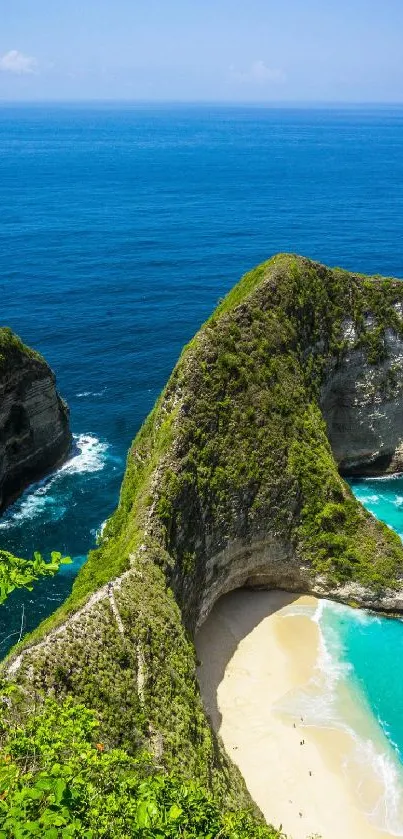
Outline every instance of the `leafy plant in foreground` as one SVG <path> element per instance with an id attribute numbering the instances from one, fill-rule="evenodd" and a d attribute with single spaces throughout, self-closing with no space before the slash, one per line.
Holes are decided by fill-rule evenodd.
<path id="1" fill-rule="evenodd" d="M 223 812 L 214 800 L 194 782 L 185 781 L 156 772 L 148 754 L 140 751 L 134 758 L 121 749 L 108 750 L 103 743 L 99 720 L 93 712 L 69 698 L 61 706 L 53 699 L 47 700 L 39 713 L 29 716 L 24 725 L 14 724 L 7 718 L 9 705 L 3 704 L 3 719 L 0 739 L 0 839 L 27 839 L 34 836 L 50 839 L 161 839 L 281 839 L 282 834 L 270 827 L 259 824 L 246 812 Z"/>
<path id="2" fill-rule="evenodd" d="M 11 593 L 17 588 L 25 588 L 32 591 L 32 584 L 43 576 L 51 576 L 57 573 L 61 564 L 66 564 L 71 563 L 71 557 L 63 557 L 61 553 L 55 551 L 51 553 L 51 560 L 47 563 L 39 552 L 35 552 L 32 560 L 25 559 L 17 557 L 5 550 L 0 550 L 0 605 L 4 602 Z"/>

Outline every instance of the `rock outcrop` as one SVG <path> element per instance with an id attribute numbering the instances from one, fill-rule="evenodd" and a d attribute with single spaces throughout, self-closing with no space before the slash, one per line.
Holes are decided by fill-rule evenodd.
<path id="1" fill-rule="evenodd" d="M 379 608 L 403 611 L 403 548 L 398 536 L 376 520 L 357 502 L 338 470 L 399 469 L 403 432 L 402 397 L 403 283 L 333 270 L 299 257 L 281 254 L 245 276 L 185 349 L 165 389 L 130 450 L 118 509 L 105 527 L 99 548 L 90 554 L 75 583 L 71 597 L 5 664 L 8 674 L 23 684 L 27 697 L 38 689 L 62 695 L 69 692 L 99 709 L 112 742 L 129 743 L 143 737 L 151 747 L 158 741 L 158 760 L 173 769 L 200 777 L 208 786 L 235 790 L 236 783 L 204 717 L 197 686 L 192 636 L 220 595 L 242 585 L 308 591 Z"/>
<path id="2" fill-rule="evenodd" d="M 8 328 L 0 329 L 0 513 L 32 482 L 38 480 L 66 459 L 71 447 L 71 434 L 69 429 L 68 408 L 57 393 L 54 374 L 42 357 L 27 347 Z"/>
<path id="3" fill-rule="evenodd" d="M 384 355 L 376 365 L 368 364 L 364 350 L 355 348 L 357 338 L 352 321 L 343 328 L 348 347 L 343 358 L 330 372 L 323 386 L 321 396 L 321 406 L 327 425 L 328 435 L 332 450 L 340 469 L 344 474 L 375 475 L 401 471 L 403 467 L 403 340 L 400 334 L 391 329 L 386 329 L 384 337 Z M 375 328 L 375 324 L 369 323 L 366 328 Z M 401 317 L 400 305 L 398 311 Z"/>

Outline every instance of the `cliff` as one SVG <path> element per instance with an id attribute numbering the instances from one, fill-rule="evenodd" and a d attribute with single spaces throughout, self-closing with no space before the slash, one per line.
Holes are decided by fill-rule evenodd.
<path id="1" fill-rule="evenodd" d="M 353 496 L 338 470 L 372 473 L 400 468 L 403 437 L 403 282 L 375 277 L 369 278 L 326 267 L 292 255 L 278 255 L 244 277 L 184 351 L 165 389 L 130 449 L 118 509 L 106 525 L 99 548 L 91 553 L 78 577 L 70 599 L 9 657 L 5 670 L 23 686 L 27 696 L 44 691 L 60 697 L 69 692 L 100 711 L 109 741 L 131 747 L 144 741 L 163 766 L 200 779 L 217 792 L 243 798 L 242 783 L 215 740 L 203 712 L 197 684 L 192 636 L 221 594 L 242 586 L 308 591 L 377 608 L 403 610 L 402 580 L 403 550 L 400 538 L 366 512 Z"/>
<path id="2" fill-rule="evenodd" d="M 66 458 L 71 446 L 67 407 L 56 391 L 55 376 L 45 361 L 39 354 L 25 346 L 8 328 L 1 328 L 0 333 L 0 513 L 19 495 L 28 484 L 41 478 Z"/>

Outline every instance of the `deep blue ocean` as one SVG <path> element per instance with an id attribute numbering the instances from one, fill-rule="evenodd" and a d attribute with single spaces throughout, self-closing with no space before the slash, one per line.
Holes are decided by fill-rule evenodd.
<path id="1" fill-rule="evenodd" d="M 19 634 L 23 603 L 25 631 L 34 627 L 65 598 L 87 551 L 95 545 L 97 531 L 116 506 L 127 449 L 166 381 L 184 343 L 189 340 L 219 301 L 245 271 L 279 251 L 291 251 L 353 270 L 403 277 L 403 107 L 310 109 L 189 106 L 8 106 L 0 106 L 0 262 L 1 322 L 43 353 L 57 374 L 59 390 L 70 405 L 75 444 L 74 458 L 60 471 L 26 493 L 0 520 L 0 546 L 22 555 L 59 549 L 75 558 L 54 580 L 41 582 L 32 593 L 14 595 L 0 611 L 1 654 Z M 403 683 L 396 662 L 403 660 L 403 625 L 399 621 L 365 620 L 358 624 L 344 612 L 337 617 L 341 656 L 348 660 L 376 716 L 403 755 Z M 357 482 L 353 489 L 366 506 L 403 535 L 403 480 Z"/>

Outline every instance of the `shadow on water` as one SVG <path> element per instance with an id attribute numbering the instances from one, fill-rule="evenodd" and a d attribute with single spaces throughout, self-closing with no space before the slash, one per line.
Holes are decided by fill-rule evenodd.
<path id="1" fill-rule="evenodd" d="M 226 669 L 240 643 L 266 618 L 294 602 L 301 595 L 277 590 L 268 591 L 239 589 L 220 598 L 197 634 L 195 644 L 199 663 L 198 678 L 205 709 L 214 730 L 219 733 L 222 721 L 222 717 L 218 705 L 218 689 L 225 676 Z"/>

